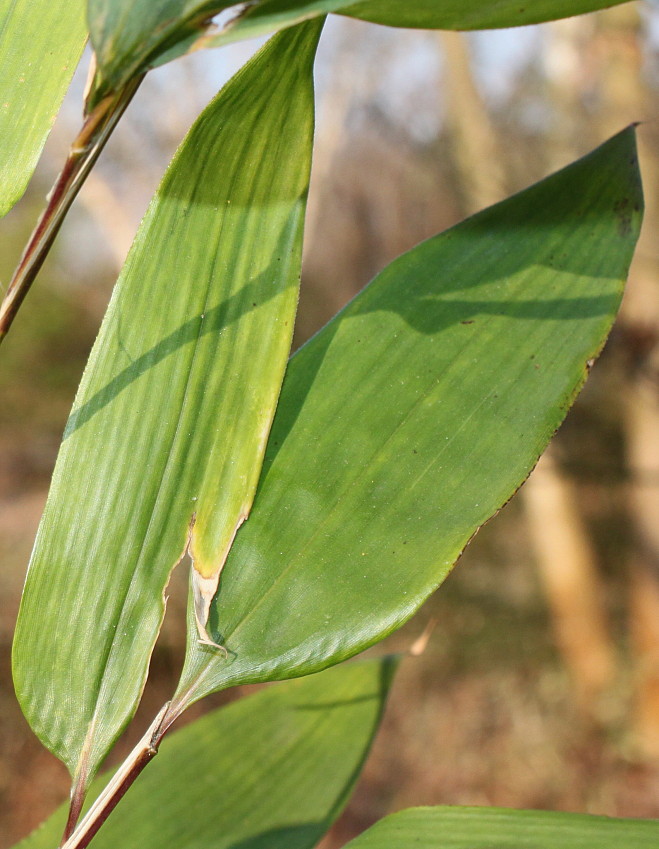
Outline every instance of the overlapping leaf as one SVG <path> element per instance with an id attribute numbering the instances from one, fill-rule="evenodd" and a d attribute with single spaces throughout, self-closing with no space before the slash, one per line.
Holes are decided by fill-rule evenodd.
<path id="1" fill-rule="evenodd" d="M 200 117 L 176 156 L 146 215 L 116 288 L 69 420 L 26 582 L 14 645 L 14 679 L 23 710 L 40 738 L 85 784 L 132 713 L 143 688 L 149 658 L 164 614 L 164 593 L 170 572 L 189 546 L 198 573 L 208 580 L 220 567 L 237 525 L 249 510 L 288 354 L 297 299 L 303 221 L 310 166 L 313 126 L 312 65 L 321 25 L 314 23 L 278 35 L 238 74 Z"/>
<path id="2" fill-rule="evenodd" d="M 267 34 L 312 18 L 334 12 L 394 26 L 442 29 L 472 29 L 513 26 L 540 22 L 592 11 L 614 5 L 625 0 L 538 0 L 522 5 L 516 0 L 384 0 L 370 0 L 355 4 L 353 0 L 262 0 L 246 4 L 215 0 L 88 0 L 91 37 L 98 57 L 99 67 L 90 98 L 90 106 L 95 105 L 102 97 L 124 85 L 134 75 L 181 55 L 190 49 L 220 45 Z M 216 32 L 205 29 L 210 16 L 235 6 L 235 14 Z"/>
<path id="3" fill-rule="evenodd" d="M 252 517 L 237 538 L 226 566 L 211 618 L 214 632 L 230 651 L 225 660 L 191 640 L 179 698 L 187 701 L 236 682 L 267 680 L 308 673 L 344 659 L 387 635 L 411 616 L 447 574 L 470 537 L 520 486 L 566 413 L 612 323 L 638 233 L 642 198 L 631 128 L 579 162 L 401 256 L 292 359 L 285 380 Z"/>
<path id="4" fill-rule="evenodd" d="M 83 49 L 86 36 L 84 0 L 0 0 L 0 216 L 4 215 L 22 195 L 34 169 Z"/>
<path id="5" fill-rule="evenodd" d="M 188 849 L 234 849 L 238 846 L 268 849 L 312 849 L 338 815 L 358 777 L 384 706 L 395 663 L 389 660 L 350 664 L 309 678 L 273 687 L 216 711 L 166 739 L 158 755 L 93 841 L 95 849 L 158 849 L 184 845 Z M 15 849 L 50 849 L 57 845 L 66 816 L 66 809 L 62 809 Z M 91 789 L 100 790 L 104 782 L 101 778 Z"/>
<path id="6" fill-rule="evenodd" d="M 659 844 L 659 821 L 622 819 L 577 814 L 470 807 L 466 808 L 439 807 L 411 809 L 385 818 L 347 845 L 344 849 L 408 849 L 413 846 L 417 849 L 653 849 Z"/>

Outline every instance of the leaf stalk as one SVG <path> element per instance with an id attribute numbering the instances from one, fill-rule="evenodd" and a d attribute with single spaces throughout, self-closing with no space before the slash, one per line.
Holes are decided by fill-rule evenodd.
<path id="1" fill-rule="evenodd" d="M 155 755 L 164 736 L 175 720 L 168 714 L 171 703 L 167 702 L 161 709 L 143 736 L 103 790 L 80 823 L 70 836 L 71 814 L 59 849 L 85 849 L 130 787 Z"/>

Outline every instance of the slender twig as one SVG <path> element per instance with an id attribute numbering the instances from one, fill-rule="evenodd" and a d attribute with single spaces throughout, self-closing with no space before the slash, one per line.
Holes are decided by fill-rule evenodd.
<path id="1" fill-rule="evenodd" d="M 178 698 L 165 704 L 158 713 L 146 732 L 96 799 L 80 823 L 76 826 L 84 796 L 78 801 L 72 799 L 70 812 L 59 849 L 85 849 L 139 775 L 157 753 L 162 740 L 173 724 L 192 702 L 185 695 Z"/>
<path id="2" fill-rule="evenodd" d="M 95 801 L 72 835 L 64 838 L 60 849 L 85 849 L 138 776 L 157 753 L 160 743 L 179 713 L 172 715 L 169 702 L 161 709 L 144 735 L 117 771 L 108 784 Z"/>
<path id="3" fill-rule="evenodd" d="M 48 196 L 48 202 L 29 240 L 12 278 L 0 307 L 0 344 L 5 337 L 21 304 L 40 269 L 58 232 L 67 212 L 119 120 L 142 81 L 143 75 L 131 81 L 121 92 L 102 101 L 85 120 L 81 130 L 72 145 L 65 164 Z"/>
<path id="4" fill-rule="evenodd" d="M 72 791 L 68 815 L 64 831 L 60 843 L 60 847 L 63 846 L 73 833 L 80 817 L 85 797 L 84 788 L 82 784 L 76 784 Z"/>

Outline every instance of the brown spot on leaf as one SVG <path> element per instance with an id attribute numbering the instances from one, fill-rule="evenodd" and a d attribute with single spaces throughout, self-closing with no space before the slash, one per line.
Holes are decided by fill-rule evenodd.
<path id="1" fill-rule="evenodd" d="M 616 216 L 619 235 L 622 237 L 626 237 L 630 235 L 632 227 L 631 226 L 631 206 L 629 198 L 623 198 L 614 204 L 614 212 Z"/>

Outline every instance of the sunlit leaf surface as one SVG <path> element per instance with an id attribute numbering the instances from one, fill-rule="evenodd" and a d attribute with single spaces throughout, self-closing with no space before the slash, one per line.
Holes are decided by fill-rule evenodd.
<path id="1" fill-rule="evenodd" d="M 313 128 L 312 64 L 320 26 L 315 23 L 278 35 L 240 72 L 198 120 L 174 160 L 147 213 L 120 278 L 84 376 L 65 435 L 27 579 L 14 646 L 14 679 L 22 708 L 39 737 L 85 784 L 136 707 L 164 612 L 164 594 L 169 575 L 188 547 L 200 575 L 213 583 L 236 528 L 249 509 L 288 355 L 298 293 L 303 219 L 309 175 Z"/>
<path id="2" fill-rule="evenodd" d="M 4 215 L 22 195 L 34 169 L 83 49 L 86 33 L 84 0 L 0 0 L 0 216 Z"/>

